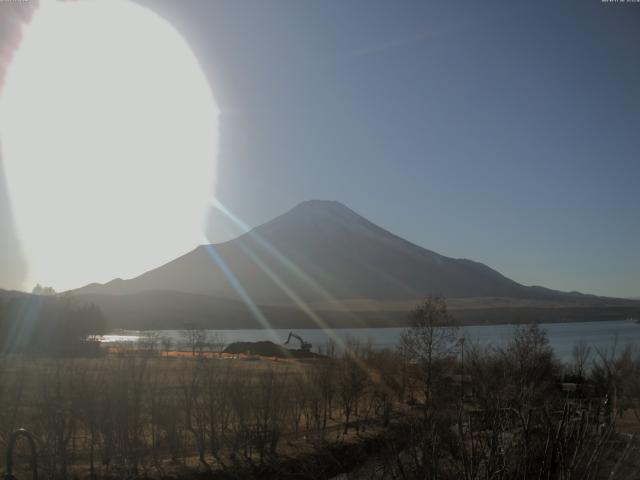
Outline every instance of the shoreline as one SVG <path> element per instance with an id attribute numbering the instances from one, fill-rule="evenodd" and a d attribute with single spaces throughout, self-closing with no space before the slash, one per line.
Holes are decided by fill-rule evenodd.
<path id="1" fill-rule="evenodd" d="M 201 329 L 208 331 L 266 331 L 305 330 L 317 331 L 334 330 L 338 330 L 399 329 L 409 328 L 412 325 L 408 322 L 403 324 L 363 325 L 362 324 L 334 326 L 330 325 L 326 329 L 321 327 L 313 326 L 280 326 L 272 328 L 234 327 L 221 327 L 209 328 L 208 326 Z M 540 321 L 510 321 L 488 322 L 460 322 L 455 325 L 459 327 L 480 327 L 503 326 L 515 326 L 536 323 L 542 326 L 547 325 L 605 322 L 624 322 L 635 323 L 640 318 L 630 317 L 626 318 L 612 318 L 564 319 Z M 182 331 L 186 328 L 119 328 L 111 330 L 104 335 L 123 335 L 134 332 L 143 332 Z"/>

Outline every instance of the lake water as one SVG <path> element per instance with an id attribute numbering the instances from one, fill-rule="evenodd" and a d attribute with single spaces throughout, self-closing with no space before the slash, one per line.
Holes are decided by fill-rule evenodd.
<path id="1" fill-rule="evenodd" d="M 582 340 L 594 347 L 601 349 L 611 348 L 615 342 L 620 349 L 629 344 L 640 345 L 640 325 L 630 320 L 620 320 L 618 321 L 605 321 L 541 324 L 542 329 L 546 330 L 551 346 L 561 360 L 569 360 L 575 343 Z M 318 346 L 324 346 L 332 337 L 339 344 L 351 339 L 370 342 L 376 348 L 392 348 L 397 345 L 403 328 L 366 328 L 364 329 L 336 329 L 328 331 L 319 329 L 296 329 L 295 333 L 301 336 L 304 340 L 313 344 L 313 350 L 317 351 Z M 501 346 L 511 338 L 515 327 L 511 325 L 462 326 L 460 331 L 466 335 L 468 342 L 484 345 Z M 210 330 L 210 334 L 219 334 L 226 344 L 238 341 L 253 341 L 269 340 L 282 345 L 291 330 L 277 329 L 275 330 Z M 137 341 L 145 333 L 137 331 L 123 331 L 112 335 L 105 335 L 103 342 L 109 344 Z M 182 335 L 180 330 L 164 330 L 157 332 L 162 336 L 170 337 L 177 346 L 182 343 Z M 297 348 L 298 342 L 292 339 L 292 346 Z"/>

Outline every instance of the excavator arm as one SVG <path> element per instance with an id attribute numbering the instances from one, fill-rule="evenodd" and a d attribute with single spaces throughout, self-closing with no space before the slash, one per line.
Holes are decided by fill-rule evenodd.
<path id="1" fill-rule="evenodd" d="M 291 339 L 292 338 L 293 338 L 297 339 L 300 343 L 300 349 L 304 351 L 310 351 L 312 346 L 313 345 L 309 343 L 304 341 L 300 336 L 292 332 L 290 332 L 288 337 L 284 344 L 289 344 Z"/>

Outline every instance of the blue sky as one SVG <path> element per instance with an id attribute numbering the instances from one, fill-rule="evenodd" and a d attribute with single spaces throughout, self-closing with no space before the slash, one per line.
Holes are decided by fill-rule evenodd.
<path id="1" fill-rule="evenodd" d="M 607 295 L 640 297 L 640 27 L 640 4 L 610 4 L 595 0 L 515 2 L 503 1 L 409 2 L 348 1 L 276 1 L 140 0 L 172 23 L 188 41 L 203 66 L 222 112 L 217 197 L 249 225 L 259 224 L 308 199 L 337 199 L 374 222 L 411 241 L 446 255 L 481 261 L 522 283 Z M 214 221 L 212 238 L 218 242 L 229 237 Z"/>

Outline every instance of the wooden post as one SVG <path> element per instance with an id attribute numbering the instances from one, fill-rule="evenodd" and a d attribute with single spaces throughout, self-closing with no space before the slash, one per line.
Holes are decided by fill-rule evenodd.
<path id="1" fill-rule="evenodd" d="M 29 444 L 31 452 L 31 467 L 33 474 L 32 476 L 33 480 L 38 480 L 37 463 L 37 453 L 35 440 L 32 434 L 26 430 L 21 428 L 12 433 L 8 444 L 6 460 L 6 466 L 7 472 L 4 478 L 6 480 L 15 480 L 13 473 L 13 450 L 18 439 L 22 436 L 26 438 Z"/>

